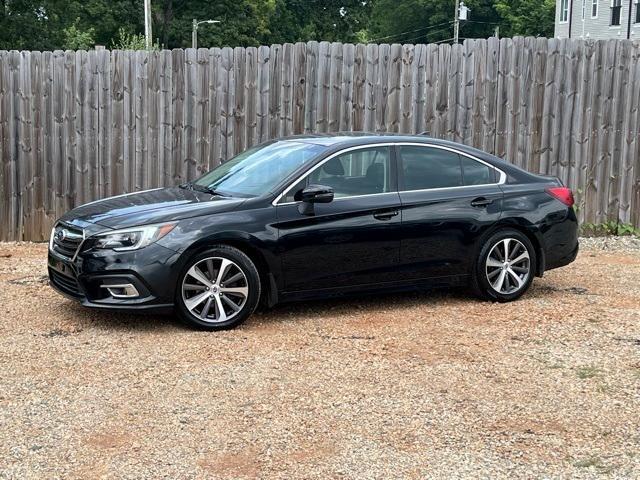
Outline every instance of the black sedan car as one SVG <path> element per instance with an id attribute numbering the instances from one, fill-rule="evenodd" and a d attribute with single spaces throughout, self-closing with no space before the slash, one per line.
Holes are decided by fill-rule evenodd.
<path id="1" fill-rule="evenodd" d="M 572 194 L 557 178 L 529 173 L 484 152 L 463 145 L 422 136 L 355 134 L 292 136 L 249 149 L 192 182 L 177 186 L 121 195 L 83 205 L 65 214 L 55 225 L 51 234 L 48 262 L 51 286 L 88 307 L 130 310 L 173 310 L 190 325 L 208 329 L 232 328 L 248 318 L 260 302 L 268 307 L 280 302 L 314 297 L 443 286 L 468 285 L 481 298 L 503 302 L 517 299 L 527 291 L 535 276 L 574 261 L 578 251 L 577 226 Z"/>

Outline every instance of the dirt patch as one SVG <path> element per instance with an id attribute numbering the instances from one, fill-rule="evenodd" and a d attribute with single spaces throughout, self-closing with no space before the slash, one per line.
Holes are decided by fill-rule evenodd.
<path id="1" fill-rule="evenodd" d="M 190 331 L 169 316 L 114 314 L 87 310 L 58 295 L 46 285 L 46 244 L 0 244 L 0 478 L 111 478 L 115 477 L 214 478 L 463 478 L 596 477 L 636 478 L 640 477 L 640 251 L 633 241 L 587 240 L 575 264 L 545 274 L 522 300 L 508 304 L 481 303 L 462 290 L 399 294 L 285 305 L 257 315 L 236 331 L 213 333 Z"/>

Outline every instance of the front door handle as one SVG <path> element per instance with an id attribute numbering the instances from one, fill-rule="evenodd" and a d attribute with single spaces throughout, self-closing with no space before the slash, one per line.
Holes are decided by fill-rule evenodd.
<path id="1" fill-rule="evenodd" d="M 484 207 L 494 202 L 492 201 L 494 200 L 483 197 L 478 197 L 471 201 L 471 206 L 476 207 Z"/>
<path id="2" fill-rule="evenodd" d="M 398 215 L 400 211 L 396 210 L 391 210 L 393 211 L 388 211 L 378 212 L 373 214 L 374 218 L 378 219 L 379 220 L 388 220 Z"/>

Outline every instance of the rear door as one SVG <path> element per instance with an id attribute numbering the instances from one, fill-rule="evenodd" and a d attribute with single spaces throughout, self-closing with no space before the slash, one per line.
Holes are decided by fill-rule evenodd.
<path id="1" fill-rule="evenodd" d="M 281 259 L 286 291 L 296 291 L 339 288 L 385 282 L 395 278 L 399 257 L 401 224 L 399 211 L 400 201 L 397 186 L 395 162 L 392 153 L 392 146 L 373 146 L 365 148 L 358 148 L 340 153 L 322 162 L 287 192 L 277 203 L 278 250 Z M 309 184 L 318 184 L 330 186 L 334 189 L 334 201 L 326 204 L 314 204 L 314 215 L 301 214 L 295 194 Z"/>
<path id="2" fill-rule="evenodd" d="M 429 278 L 468 274 L 474 258 L 478 239 L 501 215 L 502 192 L 499 186 L 503 174 L 490 165 L 448 147 L 415 144 L 397 145 L 400 199 L 402 204 L 401 270 L 407 279 Z"/>

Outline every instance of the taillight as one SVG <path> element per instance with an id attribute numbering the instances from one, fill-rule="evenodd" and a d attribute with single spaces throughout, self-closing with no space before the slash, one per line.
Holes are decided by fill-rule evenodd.
<path id="1" fill-rule="evenodd" d="M 546 192 L 569 207 L 572 207 L 574 204 L 574 198 L 571 189 L 564 187 L 554 187 L 550 188 L 546 188 Z"/>

